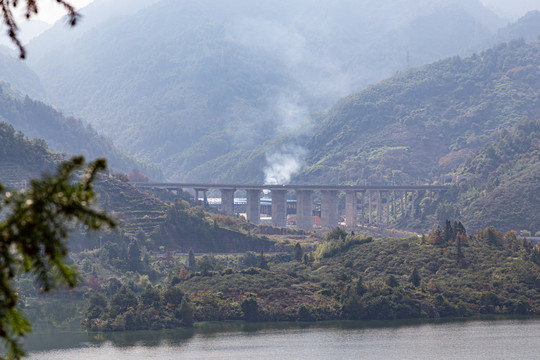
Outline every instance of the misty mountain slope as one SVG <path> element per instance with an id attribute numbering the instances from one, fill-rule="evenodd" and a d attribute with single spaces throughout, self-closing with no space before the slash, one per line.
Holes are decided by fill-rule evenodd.
<path id="1" fill-rule="evenodd" d="M 504 28 L 500 29 L 495 37 L 497 42 L 507 41 L 514 39 L 522 38 L 526 41 L 529 42 L 537 40 L 540 36 L 540 11 L 530 11 L 522 17 L 515 22 L 510 24 Z"/>
<path id="2" fill-rule="evenodd" d="M 118 146 L 143 159 L 159 163 L 171 180 L 209 180 L 194 169 L 231 152 L 253 149 L 266 141 L 296 131 L 306 135 L 306 120 L 311 112 L 325 110 L 339 98 L 419 61 L 432 61 L 470 46 L 471 23 L 478 29 L 478 41 L 493 34 L 501 24 L 499 19 L 477 1 L 447 0 L 435 2 L 424 0 L 407 3 L 395 0 L 373 1 L 342 0 L 337 2 L 298 0 L 285 3 L 241 0 L 222 2 L 213 0 L 189 1 L 162 0 L 134 14 L 104 21 L 98 26 L 86 27 L 65 44 L 55 40 L 53 29 L 29 45 L 30 63 L 41 78 L 51 102 L 70 112 L 76 113 L 113 138 Z M 441 22 L 441 17 L 456 30 L 431 38 L 423 36 Z M 96 2 L 93 11 L 108 11 L 106 2 Z M 428 50 L 435 47 L 445 49 L 441 52 Z M 406 54 L 410 47 L 410 61 L 408 65 Z M 444 10 L 449 6 L 456 11 L 451 13 Z M 464 17 L 467 27 L 459 22 Z"/>
<path id="3" fill-rule="evenodd" d="M 30 64 L 40 61 L 40 57 L 45 55 L 49 56 L 53 56 L 55 51 L 60 48 L 70 47 L 79 40 L 82 35 L 106 22 L 112 18 L 119 18 L 131 15 L 144 8 L 150 6 L 159 0 L 96 0 L 78 11 L 82 15 L 76 27 L 69 27 L 64 18 L 57 21 L 51 28 L 36 39 L 31 40 L 27 45 L 28 52 L 26 61 Z M 25 33 L 25 27 L 21 26 L 21 34 Z"/>
<path id="4" fill-rule="evenodd" d="M 177 10 L 179 16 L 164 16 L 169 10 L 157 5 L 150 10 L 140 14 L 130 21 L 111 23 L 91 36 L 84 36 L 77 51 L 65 50 L 66 56 L 71 55 L 71 67 L 49 79 L 64 87 L 59 90 L 68 91 L 67 84 L 74 81 L 72 73 L 81 68 L 88 70 L 76 77 L 82 85 L 68 95 L 59 97 L 64 99 L 62 106 L 72 109 L 86 101 L 88 92 L 93 94 L 81 113 L 87 118 L 91 116 L 101 129 L 114 136 L 122 147 L 143 158 L 165 160 L 187 150 L 203 136 L 223 137 L 237 149 L 249 147 L 271 135 L 275 128 L 273 119 L 276 115 L 272 108 L 281 88 L 293 89 L 297 88 L 281 70 L 260 54 L 255 54 L 225 41 L 221 26 L 210 21 L 200 21 L 206 10 L 200 9 L 194 17 L 192 13 L 183 14 L 181 5 Z M 129 34 L 129 39 L 111 37 L 110 33 Z M 54 62 L 46 73 L 57 74 Z M 185 166 L 180 162 L 175 165 L 181 169 Z M 197 148 L 198 155 L 205 152 Z M 96 52 L 96 45 L 102 50 Z M 177 6 L 173 1 L 169 6 Z M 149 26 L 139 25 L 148 22 Z"/>
<path id="5" fill-rule="evenodd" d="M 342 179 L 353 182 L 365 179 L 376 182 L 389 183 L 393 181 L 408 182 L 433 179 L 441 174 L 453 171 L 475 151 L 494 138 L 497 130 L 510 127 L 521 121 L 540 117 L 540 46 L 538 42 L 527 44 L 521 41 L 512 41 L 465 59 L 455 57 L 397 75 L 365 90 L 344 99 L 331 109 L 306 146 L 309 151 L 308 168 L 301 176 L 303 181 L 322 183 L 329 181 L 329 174 L 342 173 Z"/>
<path id="6" fill-rule="evenodd" d="M 138 169 L 159 180 L 161 175 L 158 170 L 135 160 L 131 157 L 120 151 L 113 145 L 111 140 L 100 135 L 90 126 L 86 125 L 74 117 L 67 117 L 50 106 L 22 95 L 11 88 L 9 84 L 0 83 L 0 120 L 4 121 L 13 126 L 17 131 L 21 131 L 30 138 L 44 139 L 54 150 L 75 155 L 81 154 L 90 159 L 101 157 L 107 158 L 111 168 L 123 171 L 127 173 L 134 169 Z"/>
<path id="7" fill-rule="evenodd" d="M 19 91 L 35 98 L 41 98 L 45 96 L 45 91 L 41 84 L 39 77 L 30 69 L 24 61 L 16 58 L 17 56 L 14 52 L 9 49 L 4 47 L 0 47 L 0 80 L 9 83 Z"/>

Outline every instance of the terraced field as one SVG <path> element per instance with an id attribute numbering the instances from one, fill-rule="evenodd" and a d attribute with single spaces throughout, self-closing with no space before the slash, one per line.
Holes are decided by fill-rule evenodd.
<path id="1" fill-rule="evenodd" d="M 141 229 L 147 236 L 157 227 L 165 223 L 167 210 L 169 206 L 158 198 L 151 194 L 140 190 L 128 182 L 121 181 L 114 177 L 110 176 L 102 176 L 98 182 L 96 188 L 99 193 L 99 205 L 105 210 L 111 213 L 117 220 L 121 230 L 128 236 L 133 236 Z"/>

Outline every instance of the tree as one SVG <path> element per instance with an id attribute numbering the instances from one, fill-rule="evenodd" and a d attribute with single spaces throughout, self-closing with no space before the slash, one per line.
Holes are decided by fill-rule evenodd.
<path id="1" fill-rule="evenodd" d="M 88 310 L 87 308 L 86 316 L 89 320 L 93 319 L 98 318 L 106 311 L 108 304 L 107 298 L 103 293 L 95 292 L 90 295 Z"/>
<path id="2" fill-rule="evenodd" d="M 451 242 L 454 238 L 455 237 L 454 230 L 450 221 L 447 219 L 445 222 L 444 229 L 442 233 L 442 240 L 444 244 L 447 244 Z"/>
<path id="3" fill-rule="evenodd" d="M 361 277 L 359 277 L 355 283 L 354 286 L 354 290 L 356 294 L 357 295 L 361 296 L 367 292 L 367 289 L 363 282 L 363 278 Z"/>
<path id="4" fill-rule="evenodd" d="M 122 286 L 119 290 L 111 299 L 111 304 L 110 302 L 112 312 L 115 316 L 119 314 L 123 313 L 127 311 L 131 308 L 135 309 L 138 304 L 138 300 L 136 296 L 132 290 L 125 286 Z"/>
<path id="5" fill-rule="evenodd" d="M 192 271 L 195 271 L 197 267 L 196 259 L 194 254 L 193 249 L 190 249 L 188 255 L 188 269 Z"/>
<path id="6" fill-rule="evenodd" d="M 128 248 L 127 260 L 128 264 L 128 269 L 132 271 L 136 271 L 140 270 L 141 258 L 141 252 L 138 244 L 136 240 L 133 240 L 129 243 Z"/>
<path id="7" fill-rule="evenodd" d="M 389 275 L 385 280 L 386 285 L 393 288 L 393 287 L 397 287 L 399 284 L 398 280 L 397 279 L 394 275 Z"/>
<path id="8" fill-rule="evenodd" d="M 13 12 L 21 2 L 25 4 L 25 16 L 27 20 L 38 14 L 39 9 L 38 6 L 38 0 L 26 0 L 22 1 L 14 0 L 0 0 L 0 16 L 2 17 L 3 21 L 7 28 L 7 34 L 19 50 L 19 55 L 21 59 L 24 59 L 26 55 L 26 51 L 18 36 L 18 27 L 14 17 Z M 81 16 L 75 9 L 75 7 L 65 0 L 56 0 L 57 3 L 65 8 L 68 16 L 68 22 L 70 26 L 75 26 L 78 22 Z"/>
<path id="9" fill-rule="evenodd" d="M 264 251 L 262 249 L 261 252 L 259 256 L 258 263 L 258 267 L 262 269 L 267 270 L 269 269 L 268 262 L 265 257 L 264 255 Z"/>
<path id="10" fill-rule="evenodd" d="M 345 230 L 339 227 L 335 227 L 327 236 L 327 240 L 331 241 L 332 240 L 345 240 L 348 234 L 347 233 Z"/>
<path id="11" fill-rule="evenodd" d="M 248 293 L 245 298 L 242 302 L 241 305 L 241 309 L 244 315 L 244 320 L 248 321 L 249 322 L 254 322 L 258 320 L 258 305 L 255 294 L 249 293 Z"/>
<path id="12" fill-rule="evenodd" d="M 302 261 L 303 257 L 303 250 L 300 244 L 300 243 L 297 242 L 294 248 L 294 256 L 295 260 L 300 261 Z"/>
<path id="13" fill-rule="evenodd" d="M 193 308 L 189 299 L 188 295 L 184 295 L 181 302 L 179 310 L 181 317 L 181 325 L 187 327 L 192 327 L 194 322 L 193 313 Z"/>
<path id="14" fill-rule="evenodd" d="M 214 269 L 214 267 L 213 258 L 210 257 L 205 255 L 204 257 L 197 262 L 197 268 L 200 269 L 202 275 L 207 276 L 211 275 L 211 273 Z"/>
<path id="15" fill-rule="evenodd" d="M 418 270 L 416 266 L 415 266 L 409 278 L 409 281 L 416 287 L 418 287 L 420 284 L 421 278 L 418 272 Z"/>
<path id="16" fill-rule="evenodd" d="M 74 266 L 67 263 L 68 247 L 66 241 L 69 231 L 76 226 L 82 226 L 88 229 L 98 229 L 105 225 L 115 227 L 115 222 L 104 213 L 94 208 L 92 204 L 95 199 L 95 194 L 92 185 L 99 171 L 106 169 L 106 162 L 102 158 L 85 166 L 84 157 L 76 157 L 61 164 L 55 175 L 45 175 L 40 179 L 32 180 L 28 190 L 19 192 L 6 191 L 0 186 L 0 210 L 5 210 L 7 215 L 0 223 L 0 337 L 3 341 L 8 357 L 17 359 L 25 355 L 19 343 L 20 338 L 31 331 L 31 325 L 18 307 L 18 296 L 13 283 L 15 277 L 27 273 L 32 274 L 43 292 L 47 292 L 56 287 L 63 284 L 73 288 L 78 280 L 78 275 Z M 75 182 L 75 174 L 81 170 L 80 177 Z M 2 2 L 0 6 L 8 6 L 7 2 Z"/>
<path id="17" fill-rule="evenodd" d="M 172 304 L 176 306 L 181 304 L 182 299 L 184 296 L 184 291 L 178 286 L 171 286 L 166 289 L 163 293 L 163 301 L 167 304 Z"/>
<path id="18" fill-rule="evenodd" d="M 159 291 L 150 285 L 148 285 L 146 289 L 142 292 L 140 298 L 142 305 L 149 307 L 159 307 L 160 297 Z"/>

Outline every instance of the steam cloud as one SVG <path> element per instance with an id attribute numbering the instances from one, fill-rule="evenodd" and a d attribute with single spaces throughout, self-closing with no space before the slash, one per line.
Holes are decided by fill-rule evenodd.
<path id="1" fill-rule="evenodd" d="M 268 164 L 264 169 L 265 177 L 265 183 L 270 185 L 279 184 L 285 184 L 289 183 L 292 176 L 302 168 L 307 151 L 303 148 L 296 145 L 289 144 L 281 146 L 280 150 L 270 154 L 266 154 L 266 160 Z"/>

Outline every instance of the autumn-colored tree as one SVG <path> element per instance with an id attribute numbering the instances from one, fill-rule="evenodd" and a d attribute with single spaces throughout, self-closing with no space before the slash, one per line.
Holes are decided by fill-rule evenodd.
<path id="1" fill-rule="evenodd" d="M 143 173 L 136 169 L 134 169 L 127 175 L 130 182 L 147 182 L 149 181 L 149 177 Z"/>

